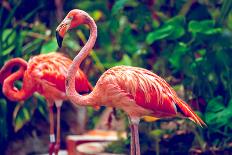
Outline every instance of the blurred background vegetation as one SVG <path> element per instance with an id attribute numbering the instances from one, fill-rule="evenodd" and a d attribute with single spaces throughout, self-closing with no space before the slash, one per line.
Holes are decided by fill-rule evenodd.
<path id="1" fill-rule="evenodd" d="M 201 153 L 216 154 L 231 151 L 232 143 L 232 63 L 232 14 L 231 10 L 232 0 L 94 0 L 42 0 L 38 1 L 26 0 L 2 0 L 0 8 L 0 67 L 9 59 L 16 57 L 20 57 L 27 60 L 34 55 L 56 51 L 64 53 L 72 59 L 87 40 L 90 31 L 85 26 L 81 26 L 67 35 L 64 41 L 64 47 L 59 50 L 56 42 L 54 32 L 57 25 L 70 10 L 76 8 L 86 10 L 95 20 L 98 27 L 98 38 L 93 51 L 81 66 L 93 85 L 105 70 L 116 65 L 127 65 L 143 67 L 152 71 L 162 77 L 173 86 L 180 96 L 192 106 L 198 113 L 208 126 L 207 128 L 201 128 L 187 120 L 174 119 L 162 120 L 152 123 L 142 122 L 140 128 L 140 141 L 142 154 L 149 154 L 154 153 L 159 154 Z M 36 118 L 41 117 L 43 122 L 48 122 L 45 100 L 37 94 L 23 104 L 15 104 L 6 99 L 1 91 L 0 106 L 0 148 L 5 152 L 11 142 L 18 136 L 24 140 L 25 128 L 29 123 L 37 124 Z M 127 152 L 129 148 L 129 140 L 113 144 L 108 149 L 113 152 Z M 88 109 L 89 119 L 87 129 L 93 128 L 101 112 Z M 43 133 L 33 133 L 29 136 L 38 135 Z"/>

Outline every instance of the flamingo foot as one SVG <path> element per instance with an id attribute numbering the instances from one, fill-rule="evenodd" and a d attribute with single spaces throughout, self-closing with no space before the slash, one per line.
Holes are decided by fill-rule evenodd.
<path id="1" fill-rule="evenodd" d="M 56 143 L 54 147 L 54 149 L 55 155 L 58 155 L 58 153 L 60 149 L 60 144 L 58 143 Z"/>
<path id="2" fill-rule="evenodd" d="M 49 146 L 49 155 L 52 155 L 54 151 L 55 145 L 55 143 L 50 143 Z"/>

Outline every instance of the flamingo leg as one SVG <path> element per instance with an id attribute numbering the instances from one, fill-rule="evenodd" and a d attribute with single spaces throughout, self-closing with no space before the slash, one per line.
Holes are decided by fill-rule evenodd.
<path id="1" fill-rule="evenodd" d="M 134 134 L 134 128 L 132 124 L 130 126 L 131 134 L 130 147 L 130 155 L 135 155 L 135 144 L 134 141 L 135 143 L 135 138 L 133 132 Z"/>
<path id="2" fill-rule="evenodd" d="M 55 140 L 54 129 L 54 121 L 53 106 L 54 102 L 50 100 L 46 101 L 48 102 L 49 113 L 49 117 L 50 131 L 50 136 L 49 134 L 50 138 L 49 151 L 49 155 L 52 155 L 54 151 Z"/>
<path id="3" fill-rule="evenodd" d="M 138 127 L 140 119 L 138 118 L 132 118 L 134 117 L 130 118 L 130 122 L 131 134 L 131 155 L 140 155 L 140 151 L 139 136 Z"/>
<path id="4" fill-rule="evenodd" d="M 60 101 L 55 101 L 56 106 L 57 110 L 57 123 L 56 138 L 56 142 L 54 150 L 55 148 L 55 155 L 59 155 L 58 154 L 60 147 L 60 113 L 61 109 L 62 101 L 58 100 Z"/>
<path id="5" fill-rule="evenodd" d="M 140 124 L 133 124 L 134 128 L 134 133 L 135 135 L 134 136 L 135 140 L 134 138 L 135 143 L 136 153 L 136 155 L 140 155 L 140 149 L 139 138 L 138 125 Z"/>

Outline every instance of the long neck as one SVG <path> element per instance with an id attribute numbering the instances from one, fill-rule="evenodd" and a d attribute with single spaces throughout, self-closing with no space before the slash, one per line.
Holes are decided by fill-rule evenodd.
<path id="1" fill-rule="evenodd" d="M 16 80 L 20 80 L 24 75 L 24 73 L 27 67 L 27 62 L 22 59 L 18 58 L 16 58 L 7 62 L 0 71 L 0 81 L 3 85 L 2 89 L 4 94 L 8 97 L 7 98 L 13 101 L 18 101 L 23 100 L 29 97 L 32 93 L 32 88 L 31 86 L 27 86 L 27 84 L 25 84 L 26 79 L 22 79 L 24 80 L 22 88 L 19 91 L 15 86 L 14 88 L 14 83 Z M 12 73 L 12 71 L 15 66 L 19 66 L 19 68 L 16 72 Z"/>
<path id="2" fill-rule="evenodd" d="M 86 24 L 89 26 L 90 30 L 90 34 L 89 38 L 87 42 L 78 54 L 73 60 L 72 65 L 70 66 L 66 80 L 66 93 L 69 99 L 74 103 L 78 105 L 94 105 L 88 99 L 88 95 L 84 96 L 80 95 L 75 89 L 75 78 L 76 72 L 77 72 L 82 61 L 87 57 L 94 45 L 97 37 L 97 27 L 94 21 L 89 15 L 85 15 L 86 17 L 85 25 Z"/>
<path id="3" fill-rule="evenodd" d="M 1 68 L 0 73 L 0 84 L 3 84 L 4 80 L 12 73 L 14 67 L 18 66 L 19 68 L 19 66 L 24 67 L 26 68 L 27 66 L 27 62 L 24 60 L 20 58 L 14 58 L 6 62 L 4 66 Z"/>

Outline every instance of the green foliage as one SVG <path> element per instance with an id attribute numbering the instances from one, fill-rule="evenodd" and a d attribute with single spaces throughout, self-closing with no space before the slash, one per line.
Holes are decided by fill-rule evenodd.
<path id="1" fill-rule="evenodd" d="M 23 126 L 33 118 L 33 115 L 36 109 L 39 109 L 37 110 L 41 113 L 42 117 L 43 115 L 46 119 L 48 111 L 47 110 L 47 106 L 45 101 L 40 95 L 36 93 L 29 99 L 25 101 L 19 102 L 16 106 L 13 113 L 13 119 L 14 131 L 16 132 L 20 130 Z"/>
<path id="2" fill-rule="evenodd" d="M 172 66 L 177 69 L 180 69 L 183 65 L 182 61 L 181 61 L 183 56 L 190 50 L 186 44 L 182 42 L 179 42 L 176 46 L 175 48 L 174 46 L 173 52 L 168 60 L 169 60 Z"/>
<path id="3" fill-rule="evenodd" d="M 57 42 L 55 38 L 52 38 L 52 39 L 43 45 L 41 49 L 41 53 L 45 54 L 51 52 L 53 52 L 57 51 L 58 47 Z"/>
<path id="4" fill-rule="evenodd" d="M 198 33 L 199 33 L 207 35 L 211 35 L 216 34 L 221 32 L 221 28 L 215 28 L 215 21 L 213 20 L 205 20 L 198 22 L 200 21 L 196 21 L 192 20 L 194 21 L 190 21 L 188 27 L 189 32 L 191 32 L 194 36 Z"/>
<path id="5" fill-rule="evenodd" d="M 163 26 L 163 27 L 159 29 L 154 31 L 154 32 L 149 33 L 146 39 L 146 40 L 148 44 L 152 44 L 154 41 L 166 38 L 171 35 L 173 31 L 175 28 L 173 26 L 169 25 L 165 26 Z"/>
<path id="6" fill-rule="evenodd" d="M 36 28 L 30 28 L 29 23 L 26 22 L 33 17 L 43 5 L 38 6 L 23 17 L 22 19 L 18 20 L 15 17 L 17 11 L 22 4 L 23 1 L 19 1 L 15 2 L 9 1 L 8 4 L 13 6 L 9 12 L 1 5 L 0 10 L 0 20 L 1 18 L 0 27 L 0 61 L 1 59 L 0 66 L 1 66 L 8 60 L 14 57 L 21 57 L 28 60 L 31 55 L 35 55 L 36 53 L 40 53 L 41 46 L 44 41 L 45 45 L 41 48 L 44 50 L 43 52 L 53 49 L 55 44 L 49 46 L 46 42 L 48 36 L 44 34 L 45 29 L 44 24 L 38 23 Z M 19 130 L 28 122 L 33 118 L 33 114 L 37 106 L 43 116 L 47 117 L 47 112 L 45 112 L 44 106 L 45 102 L 43 101 L 38 103 L 41 97 L 35 95 L 37 98 L 31 98 L 24 102 L 20 102 L 16 105 L 9 103 L 13 105 L 7 104 L 5 99 L 1 98 L 0 101 L 0 107 L 1 111 L 0 112 L 0 127 L 1 125 L 0 133 L 1 137 L 0 138 L 0 144 L 3 145 L 5 140 L 7 140 L 8 136 L 13 134 L 9 133 L 11 125 L 13 124 L 14 130 L 16 132 Z M 21 86 L 21 82 L 17 81 L 15 84 L 19 89 Z M 10 115 L 12 115 L 13 120 L 5 118 Z M 10 114 L 7 114 L 9 110 L 14 112 Z M 6 12 L 9 15 L 5 16 Z M 13 110 L 9 109 L 13 108 Z"/>
<path id="7" fill-rule="evenodd" d="M 180 16 L 175 16 L 177 17 L 172 18 L 164 23 L 164 25 L 157 29 L 147 35 L 146 42 L 149 44 L 151 44 L 158 40 L 164 39 L 173 40 L 177 39 L 181 37 L 185 34 L 185 30 L 183 26 L 184 21 L 184 17 Z"/>
<path id="8" fill-rule="evenodd" d="M 5 139 L 6 139 L 8 135 L 7 128 L 7 103 L 5 99 L 0 99 L 0 106 L 1 104 L 0 113 L 0 124 L 1 128 L 0 133 L 0 143 L 3 143 Z"/>
<path id="9" fill-rule="evenodd" d="M 186 101 L 190 101 L 205 121 L 209 128 L 202 129 L 193 127 L 193 130 L 185 129 L 188 132 L 194 132 L 196 139 L 191 148 L 195 148 L 206 143 L 208 145 L 201 148 L 217 147 L 221 149 L 228 147 L 228 143 L 232 141 L 231 128 L 232 113 L 230 112 L 232 107 L 232 61 L 230 60 L 232 47 L 232 24 L 231 0 L 217 1 L 187 1 L 183 0 L 171 1 L 149 1 L 127 0 L 109 1 L 101 0 L 93 1 L 89 0 L 79 1 L 67 1 L 62 7 L 65 13 L 74 8 L 82 9 L 86 11 L 93 17 L 97 24 L 98 28 L 98 38 L 95 46 L 88 59 L 83 63 L 84 69 L 92 83 L 95 83 L 101 74 L 108 68 L 118 65 L 127 65 L 143 67 L 153 71 L 165 79 L 179 91 L 183 93 Z M 54 14 L 46 17 L 51 23 L 49 28 L 44 25 L 45 21 L 41 17 L 43 13 L 52 12 L 45 7 L 47 5 L 39 5 L 20 19 L 15 18 L 16 13 L 20 6 L 26 3 L 23 1 L 10 1 L 13 5 L 11 11 L 6 15 L 2 14 L 7 10 L 1 6 L 0 11 L 0 18 L 5 17 L 3 22 L 0 22 L 0 56 L 1 60 L 0 65 L 2 66 L 4 62 L 14 57 L 21 57 L 28 61 L 30 56 L 42 53 L 46 53 L 59 50 L 72 57 L 77 53 L 86 42 L 89 33 L 85 26 L 81 26 L 67 34 L 63 41 L 64 49 L 58 49 L 53 33 L 57 24 Z M 19 130 L 24 124 L 32 119 L 36 107 L 42 115 L 47 117 L 45 101 L 40 96 L 36 95 L 34 97 L 25 102 L 23 106 L 18 104 L 14 112 L 14 120 L 11 122 L 6 122 L 6 115 L 8 106 L 3 98 L 0 101 L 0 111 L 1 117 L 0 122 L 4 127 L 0 130 L 7 139 L 7 123 L 14 123 L 15 130 Z M 144 135 L 141 145 L 143 151 L 155 146 L 152 150 L 161 151 L 158 146 L 159 140 L 162 140 L 163 136 L 169 134 L 168 129 L 162 132 L 152 126 Z M 90 118 L 88 128 L 93 128 L 99 117 L 102 111 L 96 112 L 88 108 L 88 114 Z M 125 152 L 129 142 L 112 145 L 112 152 Z M 156 145 L 151 145 L 146 143 L 151 143 L 156 139 Z M 45 3 L 45 1 L 40 1 L 39 4 Z M 43 7 L 43 11 L 37 11 Z M 153 140 L 147 138 L 153 136 Z M 160 120 L 160 124 L 165 123 Z M 199 145 L 196 141 L 201 141 Z"/>
<path id="10" fill-rule="evenodd" d="M 120 10 L 122 10 L 124 6 L 129 0 L 120 0 L 116 1 L 112 8 L 112 13 L 113 15 L 117 14 Z"/>
<path id="11" fill-rule="evenodd" d="M 126 140 L 123 139 L 113 142 L 109 145 L 107 147 L 105 150 L 106 152 L 118 154 L 123 153 L 129 154 L 129 152 L 127 148 L 124 146 L 128 146 L 129 145 L 129 141 L 128 139 Z"/>
<path id="12" fill-rule="evenodd" d="M 210 100 L 207 106 L 205 115 L 206 119 L 206 123 L 210 126 L 208 127 L 212 126 L 212 130 L 217 130 L 221 128 L 219 127 L 225 126 L 229 126 L 227 127 L 232 128 L 232 124 L 230 123 L 232 119 L 231 111 L 232 109 L 232 101 L 231 99 L 226 107 L 223 103 L 223 100 L 221 96 L 219 96 Z"/>
<path id="13" fill-rule="evenodd" d="M 224 0 L 221 8 L 221 12 L 220 16 L 219 23 L 221 23 L 225 20 L 229 13 L 231 13 L 232 5 L 232 1 L 228 0 Z"/>

